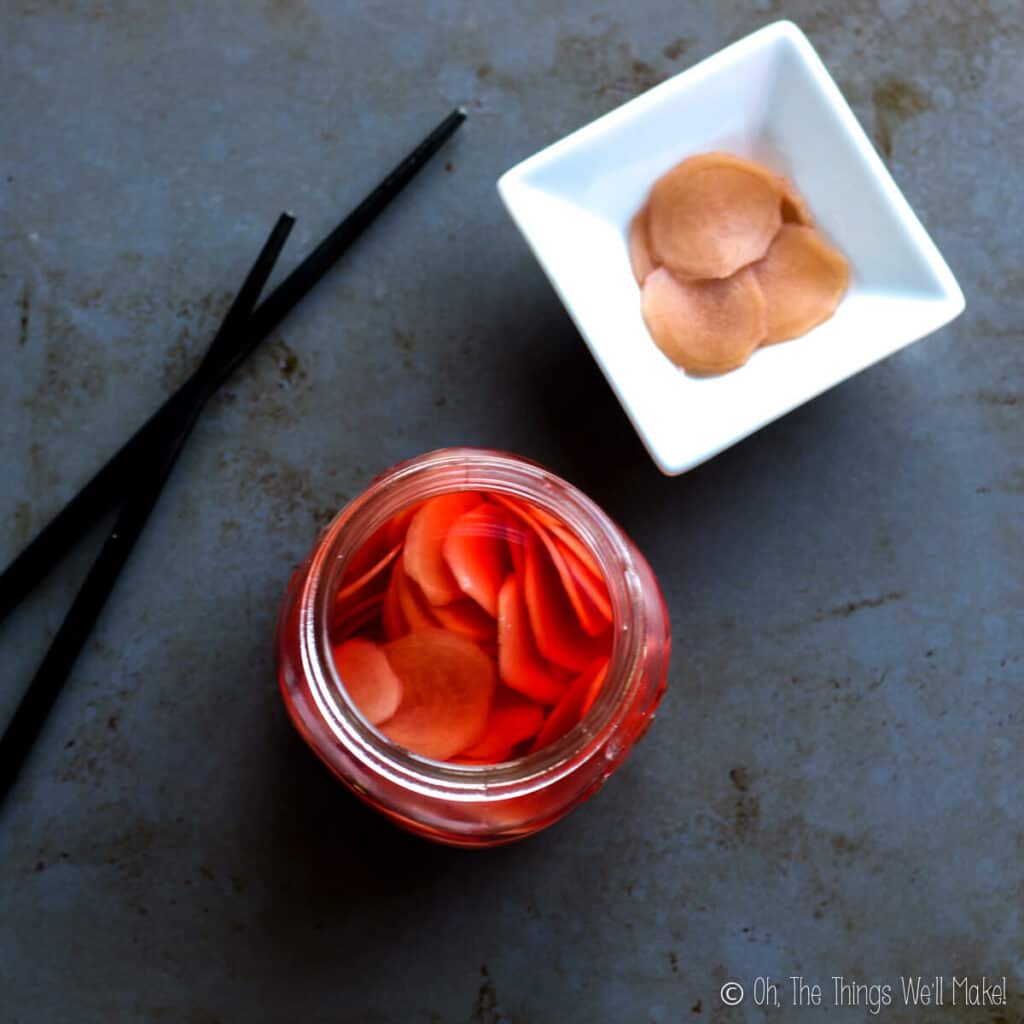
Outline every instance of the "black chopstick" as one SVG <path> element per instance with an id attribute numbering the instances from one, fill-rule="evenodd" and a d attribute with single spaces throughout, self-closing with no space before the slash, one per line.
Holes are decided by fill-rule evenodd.
<path id="1" fill-rule="evenodd" d="M 230 356 L 244 344 L 246 325 L 258 303 L 263 290 L 295 223 L 295 216 L 284 211 L 279 217 L 210 344 L 200 364 L 197 375 L 201 375 L 206 367 L 216 365 Z M 185 412 L 186 417 L 201 410 L 204 403 L 213 392 L 209 389 L 204 395 L 200 394 Z"/>
<path id="2" fill-rule="evenodd" d="M 205 363 L 183 384 L 29 544 L 0 575 L 0 621 L 5 617 L 83 534 L 86 528 L 117 501 L 125 480 L 130 479 L 146 461 L 147 448 L 166 426 L 189 408 L 196 395 L 207 389 L 212 393 L 278 325 L 465 120 L 466 112 L 459 108 L 451 113 L 404 159 L 258 307 L 247 322 L 245 343 L 225 358 Z"/>
<path id="3" fill-rule="evenodd" d="M 61 690 L 118 577 L 161 494 L 164 485 L 212 389 L 197 393 L 191 405 L 182 409 L 175 421 L 169 421 L 162 435 L 152 446 L 147 465 L 136 479 L 131 493 L 127 495 L 114 525 L 75 598 L 34 677 L 0 739 L 0 807 Z M 214 356 L 225 358 L 244 342 L 246 324 L 294 223 L 294 217 L 282 213 L 208 349 L 204 365 Z"/>

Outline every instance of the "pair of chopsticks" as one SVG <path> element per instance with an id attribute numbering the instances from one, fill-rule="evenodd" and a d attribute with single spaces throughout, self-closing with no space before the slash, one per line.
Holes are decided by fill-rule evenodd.
<path id="1" fill-rule="evenodd" d="M 465 120 L 465 110 L 454 110 L 370 193 L 260 305 L 256 305 L 294 223 L 292 215 L 281 214 L 196 371 L 125 444 L 0 575 L 0 619 L 6 616 L 61 558 L 104 511 L 119 505 L 116 522 L 0 740 L 0 805 L 4 800 L 65 682 L 163 488 L 184 445 L 208 398 L 278 325 Z"/>

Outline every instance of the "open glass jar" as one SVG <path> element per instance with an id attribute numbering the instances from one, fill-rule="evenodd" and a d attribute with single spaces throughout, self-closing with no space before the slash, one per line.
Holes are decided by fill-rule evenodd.
<path id="1" fill-rule="evenodd" d="M 492 846 L 525 837 L 553 823 L 600 788 L 648 726 L 665 689 L 670 649 L 670 627 L 661 591 L 646 560 L 610 518 L 581 492 L 539 465 L 510 454 L 481 449 L 451 447 L 406 461 L 378 477 L 366 492 L 346 506 L 322 532 L 306 560 L 293 574 L 278 622 L 277 653 L 280 688 L 294 724 L 316 754 L 359 797 L 404 828 L 438 842 L 467 847 Z M 404 512 L 428 499 L 453 492 L 478 492 L 499 501 L 521 502 L 562 525 L 582 546 L 606 583 L 611 625 L 603 684 L 578 722 L 548 744 L 499 763 L 457 763 L 435 760 L 402 746 L 369 723 L 345 687 L 334 656 L 332 616 L 342 582 L 365 543 Z"/>

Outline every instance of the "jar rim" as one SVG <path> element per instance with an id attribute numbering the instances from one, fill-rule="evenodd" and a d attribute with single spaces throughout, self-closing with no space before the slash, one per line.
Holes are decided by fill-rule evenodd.
<path id="1" fill-rule="evenodd" d="M 540 464 L 514 454 L 486 448 L 459 447 L 435 450 L 405 461 L 378 475 L 364 493 L 346 505 L 322 532 L 300 598 L 300 626 L 302 657 L 313 698 L 334 739 L 371 769 L 406 789 L 459 802 L 505 799 L 548 786 L 597 754 L 628 712 L 640 680 L 646 632 L 640 579 L 630 549 L 616 524 L 585 494 Z M 416 754 L 385 736 L 365 719 L 347 693 L 330 653 L 329 620 L 333 598 L 350 559 L 368 538 L 394 514 L 411 504 L 439 494 L 461 490 L 494 491 L 525 499 L 559 518 L 579 537 L 596 560 L 608 589 L 613 615 L 613 641 L 606 681 L 589 712 L 562 737 L 537 751 L 497 764 L 471 765 L 439 761 Z"/>

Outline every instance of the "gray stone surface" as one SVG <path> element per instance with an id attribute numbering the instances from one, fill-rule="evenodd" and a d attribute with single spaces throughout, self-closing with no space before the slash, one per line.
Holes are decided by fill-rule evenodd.
<path id="1" fill-rule="evenodd" d="M 1024 825 L 1021 689 L 1024 678 L 1024 270 L 1021 263 L 1024 13 L 1018 0 L 788 2 L 398 3 L 5 0 L 0 5 L 0 451 L 0 558 L 5 563 L 192 366 L 275 215 L 286 206 L 300 218 L 285 260 L 294 260 L 455 102 L 472 112 L 458 138 L 209 408 L 0 821 L 0 1018 L 2 1022 L 243 1021 L 386 1024 L 930 1019 L 920 1011 L 724 1009 L 717 994 L 726 978 L 846 975 L 881 984 L 904 974 L 1008 975 L 1010 1006 L 985 1012 L 946 1006 L 942 1021 L 1020 1021 L 1024 1012 Z M 682 479 L 658 475 L 495 196 L 494 179 L 517 160 L 778 15 L 794 18 L 817 46 L 964 286 L 969 310 L 957 323 L 813 402 Z M 397 832 L 349 799 L 291 733 L 274 687 L 271 630 L 286 578 L 324 520 L 378 471 L 406 456 L 455 442 L 500 446 L 542 460 L 600 500 L 649 554 L 670 602 L 676 649 L 668 696 L 649 736 L 600 795 L 551 831 L 514 847 L 476 855 L 431 847 Z M 92 554 L 83 547 L 0 630 L 0 716 L 15 705 Z"/>

